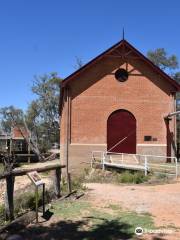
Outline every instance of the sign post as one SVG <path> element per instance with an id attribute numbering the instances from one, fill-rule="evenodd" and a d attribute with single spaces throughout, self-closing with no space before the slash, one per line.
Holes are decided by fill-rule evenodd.
<path id="1" fill-rule="evenodd" d="M 42 186 L 43 188 L 43 195 L 42 193 L 43 197 L 42 195 L 43 199 L 42 201 L 43 203 L 43 216 L 45 212 L 45 184 L 38 173 L 36 172 L 38 171 L 33 171 L 28 173 L 27 174 L 27 175 L 35 187 L 35 197 L 36 205 L 35 203 L 36 207 L 36 223 L 38 223 L 38 199 L 39 201 L 38 187 Z"/>

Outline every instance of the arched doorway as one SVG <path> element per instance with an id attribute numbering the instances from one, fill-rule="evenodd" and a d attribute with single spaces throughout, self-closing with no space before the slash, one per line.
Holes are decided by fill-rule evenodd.
<path id="1" fill-rule="evenodd" d="M 136 153 L 136 120 L 133 114 L 126 110 L 121 109 L 123 110 L 118 110 L 112 113 L 109 117 L 107 121 L 107 151 L 111 152 L 122 153 Z"/>

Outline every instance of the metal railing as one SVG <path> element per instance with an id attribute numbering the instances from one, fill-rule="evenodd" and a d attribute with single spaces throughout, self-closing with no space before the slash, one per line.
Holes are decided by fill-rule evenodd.
<path id="1" fill-rule="evenodd" d="M 175 157 L 174 157 L 155 155 L 132 154 L 122 153 L 107 152 L 99 151 L 93 151 L 92 154 L 91 166 L 92 168 L 94 164 L 100 164 L 102 167 L 102 169 L 105 169 L 105 166 L 122 167 L 122 168 L 126 166 L 127 168 L 131 169 L 138 170 L 138 166 L 140 170 L 144 169 L 144 174 L 147 175 L 149 170 L 150 171 L 165 173 L 171 175 L 175 175 L 177 179 L 179 174 L 177 158 Z M 166 161 L 169 159 L 170 163 Z"/>
<path id="2" fill-rule="evenodd" d="M 103 160 L 104 156 L 104 152 L 102 151 L 93 151 L 92 154 L 91 164 L 91 168 L 93 168 L 93 164 L 102 164 L 103 166 L 104 162 Z"/>

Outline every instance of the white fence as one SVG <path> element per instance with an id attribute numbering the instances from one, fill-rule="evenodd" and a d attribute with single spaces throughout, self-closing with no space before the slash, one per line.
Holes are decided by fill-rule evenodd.
<path id="1" fill-rule="evenodd" d="M 161 156 L 153 155 L 130 154 L 124 153 L 104 152 L 102 151 L 93 151 L 92 154 L 91 167 L 93 167 L 95 163 L 101 165 L 104 170 L 105 166 L 121 168 L 132 170 L 143 170 L 146 176 L 148 173 L 148 171 L 158 172 L 161 173 L 165 173 L 169 175 L 175 175 L 177 179 L 179 172 L 179 165 L 176 157 Z"/>

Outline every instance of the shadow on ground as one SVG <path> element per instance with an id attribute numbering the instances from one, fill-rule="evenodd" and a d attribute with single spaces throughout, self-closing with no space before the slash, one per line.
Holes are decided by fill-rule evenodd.
<path id="1" fill-rule="evenodd" d="M 134 234 L 130 231 L 131 225 L 123 223 L 119 223 L 118 221 L 114 220 L 108 221 L 107 219 L 103 219 L 99 218 L 99 220 L 102 220 L 102 223 L 91 227 L 91 220 L 94 217 L 89 217 L 91 218 L 86 218 L 80 221 L 74 221 L 76 222 L 68 221 L 60 221 L 56 223 L 53 223 L 48 226 L 38 225 L 33 225 L 23 229 L 18 232 L 19 235 L 25 240 L 32 240 L 30 239 L 37 240 L 51 240 L 49 239 L 58 240 L 101 240 L 99 239 L 106 240 L 128 239 L 132 239 Z M 17 228 L 12 230 L 8 235 L 11 236 L 17 233 L 16 229 L 19 227 L 17 225 Z"/>

